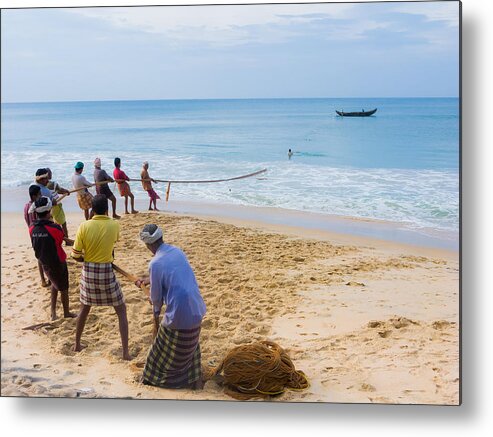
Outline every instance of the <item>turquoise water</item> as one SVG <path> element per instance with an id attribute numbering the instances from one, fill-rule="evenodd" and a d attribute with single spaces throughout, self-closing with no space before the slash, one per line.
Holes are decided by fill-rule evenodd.
<path id="1" fill-rule="evenodd" d="M 138 177 L 142 161 L 149 160 L 151 176 L 162 179 L 201 179 L 234 177 L 267 167 L 268 173 L 263 177 L 218 184 L 173 186 L 173 196 L 177 199 L 277 207 L 339 215 L 396 221 L 411 227 L 436 229 L 459 232 L 459 101 L 455 98 L 404 99 L 292 99 L 128 101 L 2 104 L 2 188 L 28 186 L 37 167 L 51 166 L 57 180 L 68 186 L 74 163 L 79 160 L 86 162 L 86 176 L 92 177 L 92 162 L 97 155 L 103 159 L 103 169 L 112 170 L 115 155 L 122 159 L 122 167 L 130 177 Z M 378 107 L 375 117 L 342 118 L 335 115 L 335 109 L 349 111 Z M 139 183 L 132 185 L 138 197 L 144 196 Z M 289 161 L 287 151 L 290 147 L 295 153 Z M 158 192 L 163 194 L 165 187 L 157 185 Z"/>

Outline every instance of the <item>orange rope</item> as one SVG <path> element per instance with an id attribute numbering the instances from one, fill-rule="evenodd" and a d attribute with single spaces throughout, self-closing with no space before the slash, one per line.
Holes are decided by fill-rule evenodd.
<path id="1" fill-rule="evenodd" d="M 217 368 L 208 370 L 207 380 L 218 374 L 223 373 L 227 394 L 237 399 L 263 398 L 282 394 L 287 390 L 305 390 L 310 386 L 305 374 L 301 371 L 297 371 L 286 352 L 276 343 L 269 341 L 263 341 L 256 343 L 240 346 L 232 349 Z"/>

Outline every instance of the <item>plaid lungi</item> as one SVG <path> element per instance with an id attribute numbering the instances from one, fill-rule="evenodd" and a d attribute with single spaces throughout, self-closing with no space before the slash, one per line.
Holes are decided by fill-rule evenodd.
<path id="1" fill-rule="evenodd" d="M 82 304 L 93 306 L 118 306 L 124 304 L 124 299 L 120 285 L 115 276 L 111 263 L 98 263 L 84 262 L 80 284 L 80 300 Z"/>
<path id="2" fill-rule="evenodd" d="M 92 199 L 93 197 L 91 193 L 87 192 L 81 192 L 83 193 L 78 193 L 77 198 L 78 203 L 80 208 L 83 210 L 87 210 L 92 208 Z"/>
<path id="3" fill-rule="evenodd" d="M 118 188 L 119 192 L 122 197 L 127 196 L 130 194 L 130 187 L 128 183 L 127 182 L 123 182 L 121 183 L 117 183 Z"/>
<path id="4" fill-rule="evenodd" d="M 160 325 L 158 332 L 147 358 L 143 374 L 143 383 L 151 385 L 166 388 L 187 388 L 200 379 L 202 375 L 201 366 L 201 356 L 199 340 L 201 327 L 185 330 L 176 330 Z"/>
<path id="5" fill-rule="evenodd" d="M 156 200 L 160 199 L 160 196 L 156 193 L 154 189 L 151 188 L 151 189 L 146 190 L 151 200 Z"/>

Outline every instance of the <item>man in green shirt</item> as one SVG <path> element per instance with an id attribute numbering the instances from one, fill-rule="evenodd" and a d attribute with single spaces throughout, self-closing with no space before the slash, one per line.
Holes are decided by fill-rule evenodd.
<path id="1" fill-rule="evenodd" d="M 112 267 L 114 246 L 119 237 L 119 223 L 108 216 L 108 200 L 103 194 L 94 196 L 92 200 L 92 209 L 95 214 L 93 218 L 84 222 L 79 226 L 72 252 L 72 257 L 83 264 L 80 286 L 80 294 L 81 308 L 77 321 L 74 351 L 80 351 L 83 347 L 80 342 L 82 334 L 91 306 L 113 306 L 118 316 L 123 352 L 123 360 L 131 360 L 128 348 L 128 324 L 126 308 L 122 291 L 119 283 L 116 278 Z"/>

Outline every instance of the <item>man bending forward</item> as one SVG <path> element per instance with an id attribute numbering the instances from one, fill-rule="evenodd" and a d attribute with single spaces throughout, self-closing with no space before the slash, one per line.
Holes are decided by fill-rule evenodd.
<path id="1" fill-rule="evenodd" d="M 162 321 L 157 331 L 157 335 L 148 355 L 143 375 L 143 383 L 166 388 L 202 388 L 201 355 L 199 341 L 202 320 L 207 308 L 201 296 L 195 276 L 185 254 L 178 248 L 164 243 L 162 230 L 154 224 L 145 226 L 139 235 L 154 256 L 149 265 L 149 277 L 140 279 L 135 283 L 139 287 L 143 284 L 150 284 L 150 297 L 153 305 L 155 325 L 159 324 L 159 316 L 164 302 L 166 308 Z"/>

